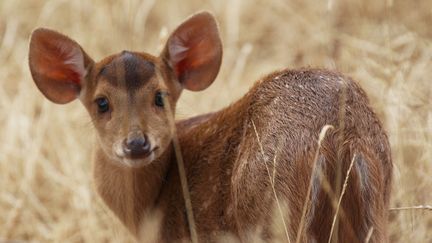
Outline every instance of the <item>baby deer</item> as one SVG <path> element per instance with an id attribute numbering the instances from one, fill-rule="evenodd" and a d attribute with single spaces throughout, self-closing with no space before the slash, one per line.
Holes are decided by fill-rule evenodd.
<path id="1" fill-rule="evenodd" d="M 109 207 L 133 234 L 145 236 L 148 232 L 140 232 L 147 216 L 157 211 L 161 215 L 157 242 L 168 242 L 191 239 L 190 226 L 194 228 L 199 240 L 205 242 L 218 240 L 224 233 L 243 242 L 249 241 L 251 233 L 267 241 L 280 239 L 293 242 L 327 242 L 331 238 L 340 242 L 387 242 L 386 224 L 391 182 L 392 164 L 389 143 L 380 121 L 370 107 L 364 91 L 351 79 L 334 72 L 314 69 L 286 70 L 275 72 L 258 81 L 243 98 L 220 111 L 172 123 L 169 114 L 174 114 L 177 102 L 183 89 L 199 92 L 212 84 L 218 74 L 222 57 L 222 46 L 216 21 L 212 15 L 202 11 L 185 20 L 170 36 L 161 54 L 157 56 L 139 52 L 124 51 L 94 62 L 78 43 L 57 32 L 42 28 L 35 30 L 30 38 L 29 63 L 32 76 L 39 90 L 54 103 L 65 104 L 78 98 L 91 116 L 98 138 L 94 159 L 94 178 L 97 191 Z M 183 196 L 175 144 L 177 140 L 182 153 L 195 225 L 188 221 L 187 201 Z M 274 221 L 282 222 L 277 217 L 283 218 L 282 239 L 275 230 Z M 332 125 L 325 136 L 320 138 L 320 133 L 325 125 Z M 344 177 L 349 179 L 342 195 Z M 340 215 L 332 227 L 337 208 Z M 342 196 L 339 208 L 337 194 Z"/>

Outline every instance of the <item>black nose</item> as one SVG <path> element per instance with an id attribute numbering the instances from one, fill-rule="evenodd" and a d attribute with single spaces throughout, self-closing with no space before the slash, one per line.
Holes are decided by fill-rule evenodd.
<path id="1" fill-rule="evenodd" d="M 123 150 L 126 156 L 133 158 L 142 157 L 146 155 L 150 152 L 150 147 L 151 147 L 147 137 L 140 132 L 131 132 L 128 136 L 123 142 Z"/>

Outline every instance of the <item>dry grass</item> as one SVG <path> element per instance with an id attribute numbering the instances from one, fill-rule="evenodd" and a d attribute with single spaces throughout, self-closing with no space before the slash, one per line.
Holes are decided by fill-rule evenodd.
<path id="1" fill-rule="evenodd" d="M 91 180 L 91 168 L 92 126 L 84 110 L 78 102 L 65 106 L 53 105 L 43 98 L 31 80 L 27 63 L 28 39 L 32 29 L 39 26 L 47 26 L 68 34 L 78 41 L 95 60 L 124 49 L 141 50 L 156 54 L 161 47 L 161 40 L 186 16 L 200 9 L 207 9 L 214 12 L 220 23 L 225 53 L 221 72 L 212 88 L 200 93 L 185 92 L 179 106 L 177 117 L 186 117 L 221 108 L 244 94 L 256 79 L 271 71 L 285 67 L 316 66 L 340 70 L 358 80 L 369 95 L 373 105 L 383 121 L 388 132 L 394 155 L 395 173 L 391 204 L 392 208 L 432 204 L 432 86 L 431 82 L 432 58 L 432 0 L 409 1 L 335 0 L 323 1 L 307 0 L 243 1 L 239 0 L 225 1 L 154 1 L 114 1 L 54 0 L 48 1 L 26 0 L 1 0 L 0 5 L 0 178 L 0 239 L 16 240 L 70 242 L 128 242 L 133 240 L 128 233 L 103 205 L 93 190 Z M 389 213 L 391 242 L 426 242 L 432 240 L 432 213 L 428 210 L 394 210 Z"/>
<path id="2" fill-rule="evenodd" d="M 273 168 L 273 177 L 270 172 L 268 164 L 262 143 L 256 127 L 254 121 L 252 120 L 251 122 L 253 126 L 255 135 L 256 135 L 257 143 L 259 144 L 260 152 L 262 156 L 262 159 L 265 165 L 269 180 L 273 192 L 273 196 L 275 200 L 278 209 L 278 213 L 277 215 L 282 223 L 283 228 L 285 232 L 286 240 L 287 243 L 291 243 L 290 237 L 288 231 L 287 222 L 286 224 L 284 215 L 288 215 L 283 209 L 277 194 L 275 187 L 275 182 L 276 166 L 276 162 L 277 152 L 275 155 L 273 161 L 274 161 Z M 309 195 L 309 193 L 306 194 Z"/>

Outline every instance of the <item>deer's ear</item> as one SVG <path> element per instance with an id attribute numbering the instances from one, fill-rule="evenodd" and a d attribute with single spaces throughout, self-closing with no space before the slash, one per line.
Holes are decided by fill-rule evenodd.
<path id="1" fill-rule="evenodd" d="M 172 68 L 179 82 L 187 89 L 194 91 L 199 91 L 208 87 L 214 80 L 218 74 L 222 58 L 222 45 L 216 21 L 210 13 L 206 12 L 202 12 L 192 16 L 186 20 L 172 33 L 167 42 L 164 50 L 162 56 Z"/>
<path id="2" fill-rule="evenodd" d="M 40 91 L 50 100 L 56 103 L 62 104 L 67 103 L 77 98 L 81 90 L 88 68 L 93 62 L 77 43 L 66 36 L 54 31 L 48 29 L 40 28 L 34 31 L 31 36 L 29 51 L 29 64 L 32 77 Z"/>

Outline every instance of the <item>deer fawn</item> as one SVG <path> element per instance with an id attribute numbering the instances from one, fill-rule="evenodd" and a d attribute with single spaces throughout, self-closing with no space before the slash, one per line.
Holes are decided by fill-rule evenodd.
<path id="1" fill-rule="evenodd" d="M 125 51 L 109 56 L 95 63 L 76 42 L 57 32 L 42 28 L 35 30 L 30 38 L 29 63 L 32 76 L 39 90 L 54 103 L 65 104 L 78 98 L 86 108 L 92 119 L 98 138 L 94 159 L 94 178 L 96 190 L 110 208 L 133 234 L 138 235 L 147 215 L 157 210 L 161 216 L 157 242 L 169 242 L 191 238 L 173 138 L 177 136 L 183 159 L 198 238 L 202 241 L 215 241 L 225 232 L 245 243 L 252 232 L 267 241 L 276 240 L 277 236 L 272 227 L 278 202 L 286 209 L 279 211 L 286 223 L 286 240 L 306 242 L 328 242 L 336 209 L 333 198 L 342 188 L 341 178 L 346 178 L 348 169 L 352 168 L 340 205 L 340 215 L 332 237 L 340 242 L 362 242 L 369 237 L 370 242 L 387 242 L 386 224 L 391 182 L 392 164 L 388 139 L 363 90 L 351 79 L 334 72 L 314 69 L 286 70 L 275 72 L 258 81 L 243 98 L 220 111 L 180 121 L 171 126 L 167 110 L 174 114 L 177 101 L 183 89 L 199 91 L 209 87 L 216 77 L 222 60 L 222 46 L 216 21 L 212 15 L 204 11 L 188 18 L 171 34 L 162 53 L 158 57 L 146 53 Z M 334 126 L 318 144 L 321 130 L 327 124 Z M 341 171 L 338 180 L 337 167 Z"/>

